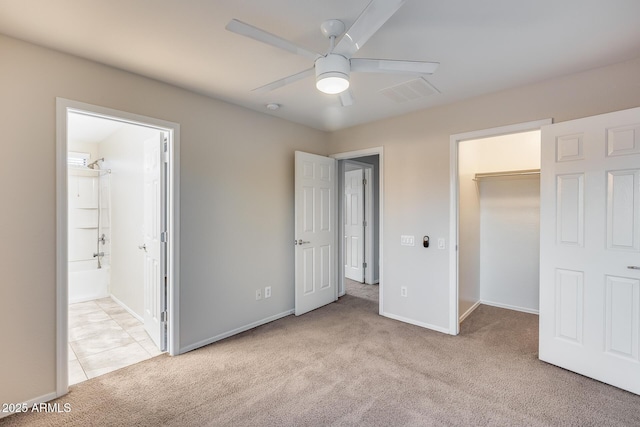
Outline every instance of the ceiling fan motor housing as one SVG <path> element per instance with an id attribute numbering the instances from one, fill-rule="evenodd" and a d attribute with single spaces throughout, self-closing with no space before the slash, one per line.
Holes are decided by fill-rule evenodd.
<path id="1" fill-rule="evenodd" d="M 333 94 L 339 93 L 345 90 L 349 87 L 350 63 L 346 57 L 338 54 L 329 54 L 324 57 L 318 58 L 315 63 L 316 85 L 319 90 L 326 93 Z"/>

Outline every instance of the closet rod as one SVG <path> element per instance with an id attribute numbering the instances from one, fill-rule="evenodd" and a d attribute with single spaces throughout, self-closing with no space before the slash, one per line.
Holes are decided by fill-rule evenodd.
<path id="1" fill-rule="evenodd" d="M 472 180 L 477 181 L 486 178 L 503 177 L 518 176 L 537 175 L 541 174 L 539 169 L 531 169 L 529 170 L 507 171 L 497 172 L 483 173 L 479 173 L 475 174 L 475 178 Z"/>

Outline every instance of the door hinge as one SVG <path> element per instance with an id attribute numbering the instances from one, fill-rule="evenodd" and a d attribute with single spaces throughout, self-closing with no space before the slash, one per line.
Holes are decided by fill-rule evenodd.
<path id="1" fill-rule="evenodd" d="M 363 179 L 363 185 L 366 185 L 367 184 L 367 180 L 365 179 Z"/>
<path id="2" fill-rule="evenodd" d="M 366 228 L 367 224 L 367 221 L 365 221 L 367 220 L 363 221 L 363 226 L 365 226 Z"/>
<path id="3" fill-rule="evenodd" d="M 365 261 L 363 264 L 363 268 L 366 268 L 367 267 L 367 263 Z"/>
<path id="4" fill-rule="evenodd" d="M 160 238 L 161 242 L 165 243 L 169 240 L 168 239 L 167 231 L 162 231 L 160 235 Z"/>
<path id="5" fill-rule="evenodd" d="M 163 324 L 164 323 L 168 321 L 168 315 L 167 311 L 163 311 L 162 313 L 161 311 L 160 320 Z"/>

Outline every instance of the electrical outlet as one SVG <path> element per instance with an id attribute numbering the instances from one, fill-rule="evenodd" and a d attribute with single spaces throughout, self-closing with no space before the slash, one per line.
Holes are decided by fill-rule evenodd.
<path id="1" fill-rule="evenodd" d="M 272 287 L 268 286 L 264 288 L 264 298 L 266 299 L 271 297 L 271 288 Z"/>
<path id="2" fill-rule="evenodd" d="M 443 238 L 438 238 L 438 249 L 445 249 L 445 239 Z"/>
<path id="3" fill-rule="evenodd" d="M 401 290 L 401 296 L 403 297 L 407 297 L 407 288 L 406 286 L 402 286 L 400 290 Z"/>
<path id="4" fill-rule="evenodd" d="M 257 290 L 256 291 L 256 300 L 261 300 L 262 298 L 262 291 L 263 290 L 259 289 Z"/>
<path id="5" fill-rule="evenodd" d="M 414 246 L 415 244 L 415 237 L 410 235 L 401 235 L 401 245 L 404 246 Z"/>

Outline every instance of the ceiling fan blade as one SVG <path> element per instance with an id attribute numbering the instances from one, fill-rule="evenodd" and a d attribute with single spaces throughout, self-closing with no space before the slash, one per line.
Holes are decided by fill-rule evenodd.
<path id="1" fill-rule="evenodd" d="M 348 89 L 339 94 L 340 101 L 342 106 L 345 107 L 353 105 L 354 99 L 352 94 L 350 90 Z"/>
<path id="2" fill-rule="evenodd" d="M 396 60 L 366 59 L 355 58 L 350 59 L 351 65 L 351 71 L 362 72 L 400 74 L 422 75 L 427 74 L 433 74 L 439 65 L 439 63 L 435 62 L 414 61 Z"/>
<path id="3" fill-rule="evenodd" d="M 362 47 L 373 34 L 404 4 L 405 0 L 372 0 L 334 48 L 333 52 L 345 56 L 349 58 Z"/>
<path id="4" fill-rule="evenodd" d="M 233 18 L 226 26 L 225 28 L 230 31 L 253 39 L 261 42 L 287 51 L 296 54 L 303 56 L 315 61 L 321 55 L 299 46 L 294 43 L 275 35 Z"/>
<path id="5" fill-rule="evenodd" d="M 311 68 L 292 75 L 275 81 L 263 86 L 254 89 L 251 91 L 262 93 L 271 91 L 305 78 L 311 76 L 315 74 L 314 68 Z"/>

